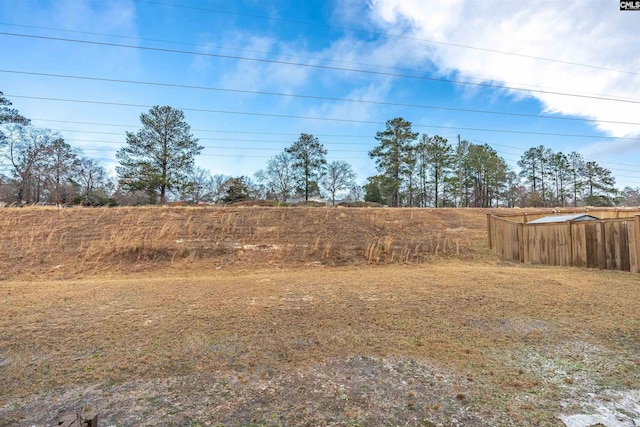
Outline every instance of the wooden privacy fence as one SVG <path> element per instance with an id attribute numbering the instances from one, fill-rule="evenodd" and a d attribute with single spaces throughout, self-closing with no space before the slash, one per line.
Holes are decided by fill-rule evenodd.
<path id="1" fill-rule="evenodd" d="M 547 223 L 529 224 L 525 222 L 547 216 L 551 213 L 522 214 L 505 216 L 488 214 L 487 219 L 489 248 L 506 259 L 556 266 L 571 266 L 628 271 L 640 273 L 640 212 L 636 210 L 597 211 L 590 209 L 589 214 L 603 219 L 587 221 L 570 221 L 555 223 Z"/>

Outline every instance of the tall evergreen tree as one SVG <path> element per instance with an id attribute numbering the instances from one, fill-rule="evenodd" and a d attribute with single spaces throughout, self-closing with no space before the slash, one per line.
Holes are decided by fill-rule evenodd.
<path id="1" fill-rule="evenodd" d="M 579 197 L 582 193 L 584 185 L 584 178 L 586 163 L 583 157 L 580 153 L 574 151 L 574 152 L 569 153 L 568 158 L 569 170 L 573 200 L 573 207 L 578 207 Z"/>
<path id="2" fill-rule="evenodd" d="M 129 191 L 145 191 L 150 195 L 158 197 L 161 204 L 165 204 L 167 200 L 167 191 L 177 189 L 188 181 L 188 175 L 194 165 L 195 157 L 202 151 L 203 147 L 197 144 L 198 139 L 193 137 L 182 111 L 168 106 L 155 106 L 147 113 L 142 113 L 140 117 L 142 128 L 136 133 L 126 132 L 126 145 L 117 152 L 116 156 L 121 165 L 116 168 L 122 187 Z"/>
<path id="3" fill-rule="evenodd" d="M 567 186 L 570 180 L 570 168 L 569 161 L 566 155 L 560 152 L 554 154 L 549 158 L 550 171 L 554 189 L 553 200 L 554 204 L 564 207 L 567 202 Z"/>
<path id="4" fill-rule="evenodd" d="M 460 136 L 458 134 L 458 143 L 455 150 L 455 161 L 454 161 L 457 174 L 458 188 L 459 207 L 469 207 L 469 197 L 467 173 L 467 156 L 469 148 L 471 144 L 468 140 L 460 140 Z"/>
<path id="5" fill-rule="evenodd" d="M 4 95 L 0 90 L 0 125 L 5 124 L 14 124 L 25 125 L 25 126 L 30 124 L 30 120 L 26 118 L 19 113 L 17 109 L 11 108 L 12 104 Z M 0 148 L 6 141 L 6 135 L 4 134 L 2 129 L 0 129 Z"/>
<path id="6" fill-rule="evenodd" d="M 597 206 L 613 206 L 617 191 L 615 188 L 615 179 L 610 170 L 602 167 L 592 160 L 585 164 L 585 183 L 587 194 L 585 201 L 588 205 Z"/>
<path id="7" fill-rule="evenodd" d="M 407 163 L 407 159 L 413 149 L 412 144 L 418 135 L 412 131 L 410 122 L 399 117 L 386 122 L 386 129 L 377 133 L 375 139 L 380 143 L 373 150 L 369 152 L 369 156 L 374 159 L 379 172 L 387 178 L 391 191 L 391 206 L 396 207 L 400 205 L 400 189 L 402 185 L 402 178 L 408 168 Z"/>
<path id="8" fill-rule="evenodd" d="M 542 158 L 544 147 L 542 146 L 529 148 L 517 163 L 521 170 L 520 175 L 526 182 L 530 183 L 530 194 L 531 204 L 535 206 L 542 205 L 542 197 L 540 193 L 540 183 L 542 179 L 543 170 L 542 169 Z"/>
<path id="9" fill-rule="evenodd" d="M 286 153 L 290 154 L 293 160 L 293 167 L 297 172 L 299 183 L 304 192 L 305 200 L 308 201 L 310 195 L 317 186 L 318 179 L 323 175 L 327 151 L 317 138 L 310 134 L 302 133 L 297 141 L 291 146 L 285 149 Z"/>
<path id="10" fill-rule="evenodd" d="M 508 169 L 505 160 L 498 156 L 496 151 L 487 144 L 482 145 L 470 144 L 467 158 L 467 167 L 473 182 L 473 198 L 475 207 L 492 207 L 494 200 L 498 205 L 498 200 L 506 184 Z"/>
<path id="11" fill-rule="evenodd" d="M 437 135 L 423 139 L 426 161 L 430 170 L 434 185 L 434 206 L 437 207 L 441 206 L 441 190 L 443 186 L 445 178 L 453 164 L 454 160 L 453 155 L 453 150 L 451 146 L 445 138 Z"/>
<path id="12" fill-rule="evenodd" d="M 227 188 L 227 193 L 222 200 L 225 203 L 229 203 L 229 204 L 243 201 L 250 200 L 249 187 L 245 177 L 241 176 L 242 177 L 232 178 L 230 179 Z"/>

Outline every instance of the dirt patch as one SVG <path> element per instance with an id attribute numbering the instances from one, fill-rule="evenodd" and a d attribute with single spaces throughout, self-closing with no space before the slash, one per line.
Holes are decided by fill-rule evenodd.
<path id="1" fill-rule="evenodd" d="M 359 356 L 353 356 L 346 359 L 337 359 L 305 368 L 295 368 L 287 372 L 276 372 L 270 366 L 258 366 L 250 372 L 219 372 L 144 381 L 136 380 L 113 386 L 103 384 L 84 388 L 74 388 L 38 396 L 29 400 L 12 402 L 9 406 L 19 406 L 25 419 L 14 424 L 20 426 L 53 425 L 52 416 L 69 412 L 88 410 L 101 414 L 99 425 L 130 425 L 143 426 L 166 425 L 223 425 L 228 426 L 263 425 L 267 426 L 288 425 L 312 426 L 365 425 L 414 425 L 481 426 L 491 424 L 493 416 L 474 413 L 475 393 L 464 379 L 414 359 L 397 358 L 383 359 Z"/>

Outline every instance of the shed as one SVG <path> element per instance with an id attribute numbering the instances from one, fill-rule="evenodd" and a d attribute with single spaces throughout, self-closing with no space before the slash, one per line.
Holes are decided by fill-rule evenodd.
<path id="1" fill-rule="evenodd" d="M 586 214 L 567 214 L 565 215 L 554 215 L 541 218 L 527 222 L 527 224 L 532 224 L 555 223 L 559 223 L 569 221 L 587 221 L 598 220 L 599 218 Z"/>

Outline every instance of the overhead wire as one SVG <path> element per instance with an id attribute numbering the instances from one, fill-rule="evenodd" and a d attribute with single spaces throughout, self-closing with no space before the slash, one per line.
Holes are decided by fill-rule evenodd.
<path id="1" fill-rule="evenodd" d="M 285 132 L 261 131 L 226 130 L 214 129 L 192 129 L 193 132 L 214 133 L 252 134 L 269 135 L 273 135 L 292 136 L 296 137 L 300 135 L 300 133 Z M 39 121 L 70 124 L 88 125 L 95 126 L 116 127 L 137 128 L 140 124 L 119 124 L 105 123 L 91 122 L 73 121 L 41 118 L 32 118 L 31 121 Z M 315 136 L 322 137 L 353 138 L 367 138 L 371 139 L 372 135 L 360 135 L 338 134 L 318 134 L 314 133 Z"/>
<path id="2" fill-rule="evenodd" d="M 269 143 L 290 144 L 290 140 L 243 139 L 233 138 L 216 138 L 198 137 L 199 140 L 207 141 L 228 142 L 255 143 Z M 465 138 L 466 141 L 482 145 L 486 144 L 492 147 L 504 147 L 497 151 L 510 154 L 523 154 L 526 150 L 519 147 L 475 139 Z M 102 132 L 73 129 L 63 129 L 51 128 L 50 130 L 57 132 L 70 132 L 84 134 L 98 134 L 124 136 L 123 134 L 114 132 Z M 350 145 L 364 145 L 369 146 L 373 145 L 373 141 L 360 143 L 344 142 L 322 141 L 322 145 L 337 145 L 341 146 Z M 87 140 L 71 138 L 66 138 L 65 141 L 73 141 L 93 143 L 123 144 L 123 141 Z M 634 165 L 622 163 L 600 161 L 599 163 L 640 168 L 640 165 Z M 257 149 L 244 145 L 239 147 L 229 147 L 205 146 L 205 148 L 245 149 Z M 373 136 L 358 136 L 350 135 L 347 137 L 365 137 L 373 140 Z M 280 150 L 279 148 L 273 149 L 264 147 L 263 150 Z M 454 139 L 455 137 L 448 136 L 444 139 Z M 255 134 L 267 134 L 269 133 L 255 132 Z M 359 150 L 348 150 L 355 152 L 362 152 Z M 503 148 L 509 149 L 514 151 L 508 151 Z M 346 151 L 344 150 L 332 150 L 335 151 Z M 631 172 L 637 172 L 630 170 L 625 170 Z M 615 169 L 619 171 L 624 169 Z"/>
<path id="3" fill-rule="evenodd" d="M 620 137 L 601 135 L 573 134 L 564 133 L 544 132 L 526 131 L 509 129 L 479 128 L 456 126 L 412 124 L 417 128 L 426 128 L 445 129 L 457 131 L 463 130 L 495 133 L 518 134 L 545 136 L 552 136 L 578 138 L 623 140 L 640 141 L 640 138 L 632 137 Z M 175 108 L 185 111 L 235 115 L 244 115 L 262 117 L 297 119 L 337 122 L 382 125 L 386 125 L 386 122 L 328 117 L 321 117 L 281 114 L 226 110 L 180 107 Z M 42 100 L 46 101 L 65 102 L 127 107 L 138 108 L 152 108 L 153 105 L 86 100 L 46 97 L 42 97 L 14 94 L 6 94 L 6 96 L 14 98 Z"/>
<path id="4" fill-rule="evenodd" d="M 563 92 L 509 86 L 483 82 L 470 82 L 461 80 L 394 73 L 323 65 L 258 58 L 253 58 L 231 55 L 226 55 L 202 52 L 198 52 L 143 46 L 128 45 L 124 44 L 92 41 L 55 37 L 42 36 L 4 32 L 0 32 L 0 35 L 38 39 L 83 44 L 135 49 L 158 52 L 173 53 L 247 61 L 285 65 L 325 70 L 358 73 L 388 77 L 394 77 L 466 85 L 530 93 L 550 94 L 554 95 L 625 103 L 640 104 L 640 100 L 611 97 L 596 96 Z"/>
<path id="5" fill-rule="evenodd" d="M 518 147 L 465 138 L 467 141 L 478 144 L 486 144 L 490 146 L 504 159 L 513 162 L 518 162 L 521 158 L 515 158 L 510 156 L 523 153 L 527 150 Z M 232 150 L 267 151 L 282 151 L 284 148 L 262 147 L 258 147 L 246 145 L 231 147 L 233 146 L 219 146 L 203 145 L 203 148 L 217 150 Z M 368 157 L 368 151 L 335 149 L 331 148 L 330 152 L 349 153 L 361 153 L 362 157 L 342 158 L 346 160 L 360 160 Z M 69 142 L 73 142 L 115 144 L 122 144 L 122 141 L 89 140 L 77 139 L 74 138 L 65 140 Z M 243 140 L 229 139 L 209 139 L 212 140 L 226 142 L 234 142 L 263 143 L 267 142 L 288 143 L 288 141 Z M 628 172 L 635 173 L 639 171 L 635 170 L 623 169 L 616 167 L 610 169 L 616 172 L 616 177 L 633 179 L 637 177 L 619 174 L 618 172 Z M 106 150 L 103 148 L 95 148 L 89 149 L 83 148 L 83 151 L 97 151 L 101 152 L 108 151 L 113 152 L 116 150 Z M 632 167 L 638 167 L 634 165 L 600 161 L 601 164 L 611 164 Z M 339 143 L 323 142 L 323 145 L 348 145 L 350 144 Z M 264 156 L 242 155 L 242 157 L 254 157 L 261 158 L 270 156 Z M 515 150 L 515 152 L 502 149 L 497 149 L 494 147 L 503 147 Z M 203 153 L 206 157 L 214 157 L 219 154 L 211 155 Z"/>
<path id="6" fill-rule="evenodd" d="M 374 105 L 451 111 L 481 114 L 500 115 L 515 117 L 524 117 L 544 119 L 574 121 L 593 123 L 601 123 L 631 125 L 635 125 L 640 126 L 640 122 L 630 122 L 595 119 L 576 117 L 556 116 L 489 110 L 474 109 L 418 104 L 400 103 L 344 98 L 287 93 L 283 93 L 237 89 L 167 83 L 130 80 L 59 74 L 34 72 L 0 69 L 0 73 L 6 73 L 70 79 L 142 85 L 213 91 L 235 93 L 250 94 L 329 101 L 356 103 Z"/>
<path id="7" fill-rule="evenodd" d="M 498 129 L 484 129 L 440 126 L 414 125 L 416 127 L 421 127 L 505 133 L 517 133 L 538 135 L 607 139 L 640 140 L 640 138 L 613 137 L 589 135 L 561 134 L 541 132 L 532 132 Z M 297 116 L 277 115 L 246 112 L 239 112 L 219 110 L 189 109 L 182 108 L 186 111 L 202 111 L 226 114 L 243 114 L 273 117 L 300 118 L 301 119 L 343 121 L 358 123 L 381 124 L 377 122 Z M 640 125 L 638 123 L 607 121 L 539 115 L 528 115 L 517 113 L 512 113 L 478 110 L 470 110 L 451 108 L 441 108 L 459 111 L 493 114 L 503 114 L 558 119 L 633 125 Z M 529 89 L 513 88 L 502 85 L 494 85 L 478 84 L 478 86 L 486 86 L 512 90 L 522 90 L 530 92 L 551 93 L 558 95 L 573 96 L 598 99 L 608 101 L 640 103 L 640 101 L 632 99 L 595 97 L 557 92 L 537 91 Z M 422 76 L 396 75 L 389 73 L 379 73 L 366 70 L 354 70 L 335 67 L 317 66 L 317 68 L 334 69 L 341 71 L 363 72 L 373 74 L 389 75 L 408 78 L 418 78 L 426 80 L 440 80 L 448 83 L 463 84 L 473 84 L 473 83 L 448 79 L 435 79 Z M 315 66 L 311 64 L 290 63 L 253 58 L 233 57 L 225 55 L 205 54 L 207 56 L 214 56 L 242 60 L 250 60 L 279 63 L 287 65 Z M 89 42 L 77 40 L 65 40 L 65 41 L 154 50 L 177 52 L 172 50 L 159 49 L 97 42 Z M 146 84 L 170 86 L 185 88 L 215 90 L 226 90 L 219 88 L 190 87 L 182 85 L 162 84 L 145 82 L 123 81 L 116 81 L 122 83 Z M 583 66 L 630 74 L 640 74 L 631 72 L 550 59 L 544 58 L 530 57 L 532 58 Z M 372 101 L 348 100 L 337 98 L 319 97 L 300 95 L 292 95 L 297 97 L 346 102 L 370 102 Z M 380 104 L 418 108 L 439 108 L 432 106 L 423 106 L 408 104 L 382 103 Z M 95 80 L 115 81 L 113 79 L 104 79 L 75 76 L 54 75 L 53 77 L 77 78 Z M 70 102 L 89 102 L 91 101 L 56 99 L 52 98 L 41 98 L 22 96 L 26 98 L 43 99 Z M 264 92 L 234 91 L 277 96 L 286 96 L 281 94 Z M 101 104 L 129 106 L 140 106 L 135 104 L 123 104 L 99 102 L 92 102 Z M 158 2 L 138 0 L 139 2 L 161 4 L 171 6 L 177 6 Z M 180 53 L 200 54 L 196 52 L 176 51 Z M 236 147 L 210 147 L 222 149 L 230 148 L 237 149 Z M 59 38 L 35 37 L 48 39 L 63 40 Z M 267 156 L 241 156 L 245 157 L 269 157 Z M 451 45 L 459 47 L 474 48 L 467 46 Z M 493 51 L 497 53 L 510 54 L 507 52 Z M 476 48 L 480 50 L 492 51 L 490 49 Z M 25 72 L 25 74 L 47 74 Z M 425 42 L 438 43 L 433 41 L 421 40 Z M 123 125 L 104 125 L 108 126 L 125 126 Z M 501 144 L 488 143 L 492 146 Z M 227 132 L 242 133 L 235 131 L 225 131 Z M 625 166 L 632 166 L 634 165 L 618 164 Z M 236 155 L 229 155 L 229 157 L 236 157 Z M 349 151 L 347 150 L 333 150 L 337 151 Z M 607 163 L 616 164 L 611 162 L 599 162 Z M 515 54 L 517 56 L 528 56 Z M 142 106 L 146 108 L 151 106 Z M 19 97 L 15 95 L 10 96 Z"/>
<path id="8" fill-rule="evenodd" d="M 592 65 L 557 59 L 500 50 L 441 41 L 437 41 L 399 34 L 390 33 L 359 29 L 326 24 L 322 24 L 306 21 L 251 14 L 243 12 L 234 12 L 189 5 L 182 5 L 150 0 L 132 0 L 136 2 L 159 5 L 165 6 L 224 14 L 242 16 L 290 23 L 298 25 L 304 25 L 334 29 L 351 32 L 402 39 L 431 44 L 436 44 L 499 54 L 538 60 L 609 71 L 634 75 L 640 75 L 640 73 L 630 71 Z"/>
<path id="9" fill-rule="evenodd" d="M 267 55 L 329 62 L 334 63 L 371 67 L 409 72 L 424 73 L 441 76 L 446 76 L 450 74 L 433 71 L 417 70 L 404 67 L 398 67 L 376 64 L 369 64 L 360 62 L 339 60 L 340 59 L 312 56 L 294 55 L 289 53 L 273 52 L 222 46 L 214 46 L 210 44 L 192 43 L 168 40 L 121 35 L 84 31 L 66 29 L 31 25 L 25 25 L 0 22 L 0 26 L 7 26 L 27 28 L 96 36 L 135 40 L 197 47 L 207 49 L 229 50 Z M 504 81 L 504 85 L 512 85 L 521 86 L 527 88 L 536 88 L 551 89 L 547 86 L 535 85 Z M 494 79 L 481 76 L 469 76 L 462 74 L 457 74 L 459 77 L 480 82 Z M 584 92 L 590 95 L 604 96 L 606 95 Z M 623 97 L 616 97 L 620 99 L 631 99 Z M 627 72 L 625 73 L 637 74 L 633 72 Z"/>

